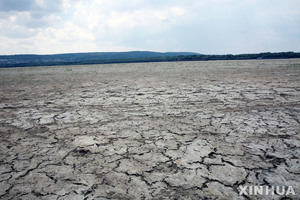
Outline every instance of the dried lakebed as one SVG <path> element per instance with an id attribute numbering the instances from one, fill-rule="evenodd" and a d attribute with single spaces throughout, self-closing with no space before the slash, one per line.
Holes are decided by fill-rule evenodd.
<path id="1" fill-rule="evenodd" d="M 0 134 L 0 199 L 6 199 L 206 199 L 280 199 L 285 198 L 300 199 L 300 125 L 300 59 L 273 60 L 149 63 L 78 66 L 64 66 L 0 69 Z M 266 191 L 255 194 L 249 188 L 263 185 L 264 189 L 281 186 L 280 191 L 270 192 L 267 196 Z"/>

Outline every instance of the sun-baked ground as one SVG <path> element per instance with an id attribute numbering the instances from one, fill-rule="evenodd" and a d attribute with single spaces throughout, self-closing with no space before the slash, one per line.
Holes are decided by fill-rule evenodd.
<path id="1" fill-rule="evenodd" d="M 268 195 L 251 195 L 241 194 L 241 187 L 252 186 L 292 186 L 296 195 L 289 193 L 289 198 L 300 199 L 300 125 L 300 59 L 272 60 L 148 63 L 100 65 L 18 68 L 0 69 L 0 153 L 0 199 L 7 199 L 206 199 L 279 199 L 285 196 L 280 194 Z"/>

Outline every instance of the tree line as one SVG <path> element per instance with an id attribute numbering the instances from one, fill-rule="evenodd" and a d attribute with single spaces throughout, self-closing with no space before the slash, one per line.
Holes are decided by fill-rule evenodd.
<path id="1" fill-rule="evenodd" d="M 73 65 L 96 64 L 101 64 L 124 63 L 128 63 L 151 62 L 161 62 L 184 61 L 201 61 L 224 60 L 236 60 L 271 59 L 281 59 L 300 58 L 300 53 L 294 52 L 280 52 L 276 53 L 266 52 L 265 53 L 251 54 L 239 54 L 235 55 L 231 54 L 221 55 L 206 55 L 202 54 L 188 55 L 179 55 L 175 56 L 155 57 L 137 58 L 109 59 L 97 59 L 93 58 L 93 60 L 75 61 L 47 61 L 47 62 L 32 60 L 32 63 L 30 60 L 26 62 L 1 62 L 0 58 L 0 67 L 15 67 L 38 66 L 43 66 L 66 65 Z"/>

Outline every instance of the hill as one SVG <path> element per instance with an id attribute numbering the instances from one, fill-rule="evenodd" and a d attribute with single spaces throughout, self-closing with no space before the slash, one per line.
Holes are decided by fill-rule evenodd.
<path id="1" fill-rule="evenodd" d="M 47 55 L 36 55 L 32 54 L 28 55 L 4 55 L 0 56 L 0 68 L 7 67 L 41 66 L 62 65 L 96 64 L 119 63 L 147 62 L 156 62 L 179 61 L 197 61 L 220 60 L 235 60 L 258 59 L 277 59 L 300 58 L 300 53 L 291 52 L 287 52 L 271 53 L 270 52 L 255 54 L 242 54 L 234 55 L 230 54 L 222 55 L 207 55 L 190 52 L 166 52 L 166 53 L 146 51 L 132 51 L 128 52 L 104 52 L 82 53 L 59 54 Z"/>
<path id="2" fill-rule="evenodd" d="M 110 63 L 116 61 L 120 61 L 141 60 L 149 58 L 161 58 L 178 56 L 197 55 L 197 53 L 187 52 L 166 52 L 166 53 L 146 51 L 132 51 L 128 52 L 103 52 L 81 53 L 60 54 L 46 55 L 38 55 L 32 54 L 24 55 L 26 54 L 20 55 L 4 55 L 0 56 L 0 67 L 8 67 L 29 66 L 48 65 L 71 64 L 83 64 L 100 63 Z"/>

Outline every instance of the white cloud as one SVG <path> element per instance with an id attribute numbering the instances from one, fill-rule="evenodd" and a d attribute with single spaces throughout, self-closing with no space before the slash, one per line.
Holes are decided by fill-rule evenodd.
<path id="1" fill-rule="evenodd" d="M 300 51 L 300 29 L 298 25 L 300 21 L 300 5 L 297 0 L 212 0 L 192 0 L 188 1 L 170 0 L 128 0 L 23 0 L 28 3 L 16 5 L 11 2 L 17 0 L 0 0 L 0 25 L 0 54 L 23 53 L 51 53 L 93 51 L 155 50 L 160 51 L 194 51 L 202 53 L 239 53 L 265 51 Z"/>

